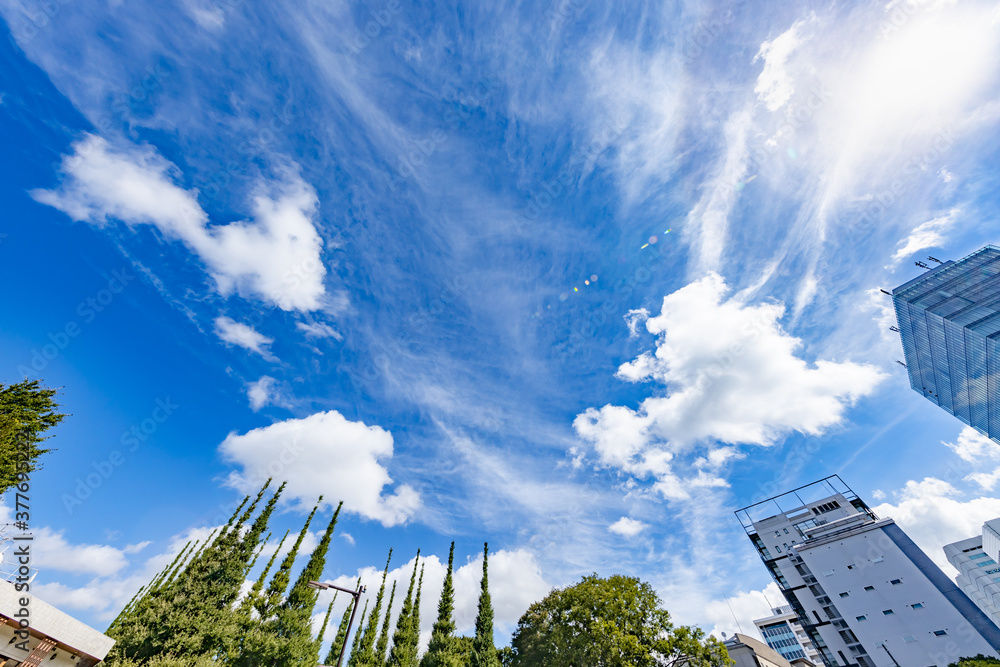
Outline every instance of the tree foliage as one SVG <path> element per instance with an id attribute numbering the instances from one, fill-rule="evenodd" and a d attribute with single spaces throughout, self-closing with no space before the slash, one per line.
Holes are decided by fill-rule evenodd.
<path id="1" fill-rule="evenodd" d="M 428 649 L 420 663 L 420 667 L 463 667 L 469 663 L 460 661 L 451 642 L 456 627 L 453 619 L 454 605 L 453 569 L 455 543 L 451 542 L 447 571 L 444 581 L 438 607 L 438 617 L 434 624 Z"/>
<path id="2" fill-rule="evenodd" d="M 476 624 L 476 631 L 473 643 L 472 659 L 470 664 L 474 667 L 500 667 L 494 642 L 493 622 L 494 616 L 488 584 L 488 544 L 484 544 L 483 572 Z"/>
<path id="3" fill-rule="evenodd" d="M 46 439 L 45 432 L 62 421 L 66 415 L 57 412 L 59 405 L 53 400 L 57 390 L 42 388 L 39 380 L 25 380 L 19 383 L 8 385 L 0 384 L 0 494 L 17 484 L 18 461 L 22 461 L 20 472 L 31 472 L 39 468 L 38 458 L 52 450 L 40 448 L 39 443 Z"/>
<path id="4" fill-rule="evenodd" d="M 991 667 L 1000 666 L 1000 660 L 995 658 L 986 656 L 982 654 L 971 657 L 966 657 L 960 658 L 957 662 L 949 664 L 949 667 Z"/>
<path id="5" fill-rule="evenodd" d="M 710 667 L 733 664 L 722 644 L 699 629 L 673 625 L 668 612 L 660 607 L 660 600 L 650 585 L 636 578 L 617 575 L 601 579 L 596 574 L 582 578 L 581 583 L 553 591 L 542 600 L 531 605 L 521 618 L 512 640 L 513 664 L 517 667 L 659 667 L 667 666 Z"/>

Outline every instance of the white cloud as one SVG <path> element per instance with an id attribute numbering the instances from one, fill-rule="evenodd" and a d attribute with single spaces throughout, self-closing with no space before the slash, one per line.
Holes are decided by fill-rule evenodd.
<path id="1" fill-rule="evenodd" d="M 899 241 L 897 250 L 893 256 L 893 264 L 898 264 L 898 262 L 922 250 L 942 246 L 945 241 L 944 232 L 955 223 L 959 209 L 952 209 L 946 214 L 925 222 L 914 228 L 906 238 Z"/>
<path id="2" fill-rule="evenodd" d="M 269 346 L 274 340 L 258 332 L 250 326 L 237 322 L 226 316 L 221 316 L 215 319 L 215 330 L 220 339 L 229 344 L 233 344 L 261 355 L 265 360 L 276 361 L 275 357 L 270 353 Z"/>
<path id="3" fill-rule="evenodd" d="M 131 226 L 153 224 L 167 238 L 180 240 L 204 262 L 221 295 L 238 294 L 258 297 L 285 310 L 310 311 L 324 307 L 326 294 L 323 282 L 326 271 L 321 259 L 323 241 L 312 222 L 318 202 L 314 189 L 289 169 L 285 172 L 283 182 L 261 185 L 253 199 L 254 219 L 210 226 L 208 214 L 199 206 L 196 190 L 186 190 L 175 184 L 180 170 L 150 146 L 114 148 L 103 138 L 90 134 L 74 145 L 74 153 L 63 157 L 61 169 L 64 179 L 58 189 L 31 191 L 35 200 L 61 210 L 75 220 L 102 225 L 115 218 Z"/>
<path id="4" fill-rule="evenodd" d="M 353 547 L 356 543 L 355 538 L 350 533 L 342 532 L 338 535 Z"/>
<path id="5" fill-rule="evenodd" d="M 592 443 L 602 463 L 642 478 L 653 476 L 661 493 L 670 498 L 685 498 L 687 487 L 699 488 L 725 485 L 712 471 L 738 452 L 715 452 L 699 460 L 697 474 L 682 480 L 673 473 L 677 458 L 697 443 L 716 441 L 728 444 L 771 445 L 795 431 L 814 436 L 841 422 L 848 405 L 871 392 L 884 376 L 877 368 L 861 364 L 820 360 L 812 364 L 795 355 L 802 342 L 783 331 L 779 323 L 785 308 L 777 303 L 750 305 L 736 299 L 726 299 L 728 289 L 720 275 L 712 274 L 665 297 L 660 315 L 646 321 L 647 329 L 658 337 L 655 353 L 647 352 L 618 368 L 618 377 L 635 382 L 652 380 L 667 387 L 663 394 L 644 399 L 636 410 L 623 406 L 607 405 L 600 409 L 591 408 L 576 417 L 574 425 L 579 436 Z"/>
<path id="6" fill-rule="evenodd" d="M 307 338 L 333 338 L 339 341 L 343 340 L 343 336 L 331 326 L 327 324 L 318 322 L 309 323 L 301 322 L 296 322 L 297 329 L 304 332 Z"/>
<path id="7" fill-rule="evenodd" d="M 650 314 L 648 310 L 644 308 L 632 309 L 624 316 L 629 332 L 629 339 L 637 338 L 639 334 L 638 327 L 642 324 L 649 318 Z"/>
<path id="8" fill-rule="evenodd" d="M 802 43 L 801 29 L 804 24 L 800 21 L 791 26 L 788 30 L 772 40 L 763 42 L 753 61 L 760 59 L 764 61 L 764 66 L 757 80 L 754 91 L 770 111 L 775 111 L 787 103 L 794 93 L 794 81 L 786 66 L 790 56 Z"/>
<path id="9" fill-rule="evenodd" d="M 421 505 L 419 494 L 408 484 L 399 485 L 391 495 L 383 495 L 383 489 L 393 482 L 382 462 L 393 457 L 393 436 L 382 428 L 348 420 L 335 410 L 313 414 L 301 419 L 291 419 L 253 430 L 243 435 L 232 433 L 220 444 L 220 452 L 226 460 L 239 466 L 243 469 L 230 475 L 230 484 L 245 492 L 259 488 L 263 480 L 271 477 L 289 481 L 287 496 L 309 505 L 322 493 L 331 504 L 342 498 L 345 509 L 390 526 L 406 522 Z"/>
<path id="10" fill-rule="evenodd" d="M 128 545 L 122 549 L 123 553 L 128 554 L 133 554 L 138 553 L 142 551 L 153 542 L 147 540 L 134 544 Z"/>
<path id="11" fill-rule="evenodd" d="M 629 518 L 624 516 L 609 526 L 609 531 L 616 534 L 626 537 L 632 537 L 640 533 L 649 527 L 649 526 L 641 521 Z"/>
<path id="12" fill-rule="evenodd" d="M 1000 446 L 973 428 L 965 426 L 954 443 L 943 443 L 963 460 L 972 463 L 980 462 L 986 460 L 1000 460 Z"/>
<path id="13" fill-rule="evenodd" d="M 720 639 L 723 632 L 730 636 L 739 631 L 753 637 L 761 637 L 753 624 L 754 620 L 772 615 L 772 605 L 779 606 L 788 604 L 776 583 L 771 582 L 764 589 L 741 592 L 730 598 L 710 601 L 704 605 L 704 614 L 706 618 L 706 627 L 711 624 L 710 633 Z"/>
<path id="14" fill-rule="evenodd" d="M 249 385 L 247 389 L 247 394 L 251 409 L 257 411 L 272 401 L 273 395 L 273 391 L 276 381 L 274 378 L 265 375 Z"/>
<path id="15" fill-rule="evenodd" d="M 53 570 L 78 574 L 89 574 L 101 576 L 113 575 L 128 566 L 126 551 L 111 546 L 91 544 L 72 544 L 65 539 L 62 531 L 55 531 L 47 527 L 35 531 L 32 566 L 44 570 Z"/>
<path id="16" fill-rule="evenodd" d="M 903 489 L 895 494 L 898 502 L 881 504 L 872 508 L 878 516 L 886 518 L 891 517 L 917 545 L 927 553 L 930 558 L 946 571 L 950 571 L 942 549 L 945 544 L 981 534 L 981 526 L 986 521 L 1000 516 L 1000 498 L 979 497 L 964 501 L 959 499 L 960 494 L 951 484 L 933 477 L 928 477 L 920 481 L 908 481 Z"/>

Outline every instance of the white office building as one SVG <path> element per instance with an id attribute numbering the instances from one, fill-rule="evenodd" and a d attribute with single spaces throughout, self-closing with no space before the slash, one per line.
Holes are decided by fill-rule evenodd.
<path id="1" fill-rule="evenodd" d="M 957 584 L 972 600 L 995 624 L 1000 625 L 1000 556 L 1000 518 L 986 522 L 983 526 L 981 535 L 946 545 L 944 551 L 949 561 L 959 572 L 955 580 Z"/>
<path id="2" fill-rule="evenodd" d="M 891 519 L 881 519 L 836 475 L 737 511 L 737 516 L 817 652 L 819 660 L 826 666 L 891 667 L 945 667 L 959 658 L 979 654 L 1000 657 L 1000 629 L 906 535 Z"/>
<path id="3" fill-rule="evenodd" d="M 786 660 L 790 661 L 800 658 L 807 658 L 814 663 L 822 664 L 822 660 L 818 651 L 809 638 L 805 630 L 799 622 L 796 614 L 788 604 L 778 607 L 772 608 L 772 615 L 753 621 L 767 645 L 782 655 Z"/>

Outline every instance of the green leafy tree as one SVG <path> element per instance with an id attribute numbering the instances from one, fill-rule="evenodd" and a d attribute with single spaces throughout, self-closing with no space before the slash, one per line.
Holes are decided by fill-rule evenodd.
<path id="1" fill-rule="evenodd" d="M 472 667 L 500 667 L 494 642 L 494 636 L 493 627 L 494 615 L 488 585 L 488 544 L 484 544 L 483 572 L 476 624 L 476 631 L 473 643 L 473 653 L 471 663 Z"/>
<path id="2" fill-rule="evenodd" d="M 17 472 L 33 472 L 40 468 L 38 458 L 52 450 L 40 448 L 38 444 L 47 439 L 43 434 L 50 428 L 61 422 L 66 415 L 58 412 L 59 406 L 54 399 L 56 390 L 41 388 L 39 380 L 27 380 L 9 385 L 0 384 L 0 494 L 17 484 Z"/>
<path id="3" fill-rule="evenodd" d="M 363 633 L 361 627 L 364 623 L 368 610 L 369 600 L 366 600 L 362 614 L 359 619 L 359 627 L 355 633 L 350 652 L 348 656 L 348 667 L 354 667 L 357 665 L 361 655 L 361 645 Z"/>
<path id="4" fill-rule="evenodd" d="M 966 657 L 960 658 L 957 662 L 949 664 L 949 667 L 991 667 L 1000 666 L 1000 660 L 995 658 L 986 656 L 982 654 L 971 657 Z"/>
<path id="5" fill-rule="evenodd" d="M 674 625 L 652 587 L 636 578 L 617 575 L 602 579 L 595 574 L 570 587 L 554 590 L 542 600 L 531 605 L 521 618 L 512 640 L 515 667 L 576 667 L 584 664 L 590 667 L 712 667 L 733 664 L 722 644 L 699 629 Z"/>
<path id="6" fill-rule="evenodd" d="M 453 568 L 455 543 L 452 542 L 449 553 L 448 568 L 444 581 L 438 607 L 438 617 L 434 624 L 428 648 L 420 663 L 420 667 L 465 667 L 468 663 L 461 662 L 456 655 L 453 644 L 451 640 L 455 631 L 455 624 L 453 619 L 454 605 Z"/>

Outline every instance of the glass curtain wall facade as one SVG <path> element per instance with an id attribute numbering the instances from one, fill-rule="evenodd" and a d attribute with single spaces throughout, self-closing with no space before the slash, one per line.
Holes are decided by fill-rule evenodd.
<path id="1" fill-rule="evenodd" d="M 892 296 L 911 387 L 927 399 L 1000 444 L 1000 387 L 996 384 L 1000 378 L 1000 349 L 997 344 L 1000 331 L 1000 248 L 989 245 L 957 261 L 949 261 L 894 289 Z"/>

